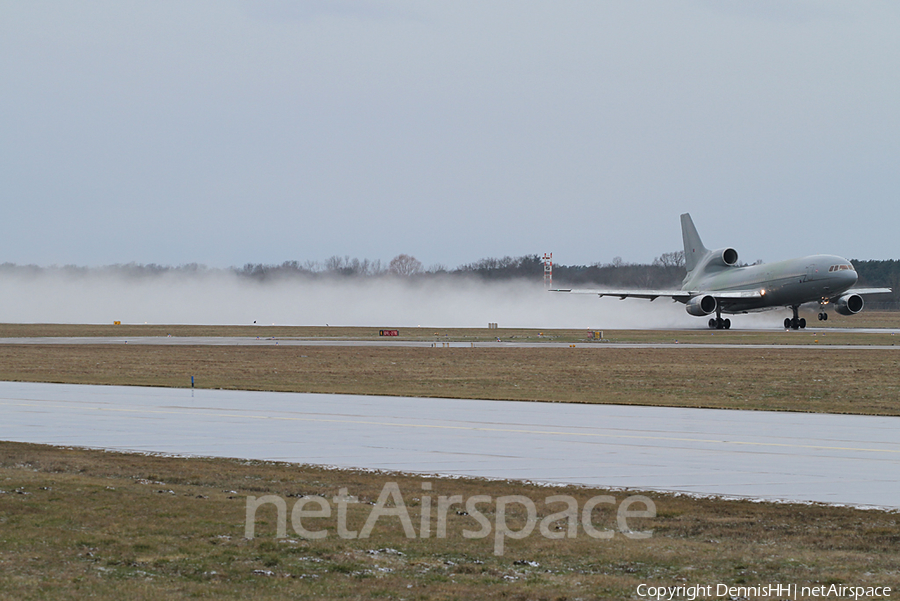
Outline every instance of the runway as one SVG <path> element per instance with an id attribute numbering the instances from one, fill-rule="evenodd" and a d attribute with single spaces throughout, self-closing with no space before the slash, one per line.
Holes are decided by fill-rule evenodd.
<path id="1" fill-rule="evenodd" d="M 745 498 L 900 508 L 900 417 L 884 417 L 713 410 L 652 407 L 204 390 L 0 382 L 0 440 L 183 455 L 233 457 L 428 474 L 456 475 Z"/>
<path id="2" fill-rule="evenodd" d="M 153 336 L 149 337 L 30 337 L 0 338 L 0 345 L 65 345 L 69 344 L 88 345 L 219 346 L 271 346 L 360 347 L 428 348 L 432 347 L 467 348 L 583 348 L 602 349 L 606 348 L 657 349 L 677 348 L 696 349 L 726 348 L 731 349 L 765 349 L 900 350 L 900 346 L 864 344 L 845 345 L 837 344 L 753 344 L 731 343 L 681 343 L 677 342 L 647 343 L 626 342 L 620 343 L 594 341 L 590 342 L 515 341 L 511 340 L 469 342 L 450 342 L 414 340 L 379 339 L 375 340 L 301 338 L 209 337 L 190 336 L 176 337 Z"/>

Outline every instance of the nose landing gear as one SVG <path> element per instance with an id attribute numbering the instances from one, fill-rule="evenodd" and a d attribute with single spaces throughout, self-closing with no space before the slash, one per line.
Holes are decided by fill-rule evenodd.
<path id="1" fill-rule="evenodd" d="M 819 303 L 819 307 L 820 311 L 818 315 L 819 321 L 825 321 L 828 319 L 828 315 L 825 309 L 828 303 L 828 299 L 822 299 Z"/>

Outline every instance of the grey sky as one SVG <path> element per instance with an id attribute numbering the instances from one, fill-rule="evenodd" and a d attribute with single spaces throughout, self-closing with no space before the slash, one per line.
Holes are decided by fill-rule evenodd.
<path id="1" fill-rule="evenodd" d="M 222 266 L 346 255 L 387 261 L 400 252 L 452 267 L 484 257 L 551 252 L 559 263 L 607 262 L 617 255 L 637 263 L 680 248 L 679 213 L 690 210 L 707 246 L 733 245 L 748 262 L 827 251 L 855 258 L 898 258 L 897 228 L 900 205 L 900 4 L 893 2 L 764 1 L 606 2 L 597 1 L 423 2 L 391 1 L 0 2 L 0 262 L 95 265 L 130 262 Z"/>

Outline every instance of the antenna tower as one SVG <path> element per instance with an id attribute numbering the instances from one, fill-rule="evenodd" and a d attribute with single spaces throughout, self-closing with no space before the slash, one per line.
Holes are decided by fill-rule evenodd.
<path id="1" fill-rule="evenodd" d="M 542 260 L 544 267 L 544 284 L 546 289 L 552 288 L 552 253 L 544 253 Z"/>

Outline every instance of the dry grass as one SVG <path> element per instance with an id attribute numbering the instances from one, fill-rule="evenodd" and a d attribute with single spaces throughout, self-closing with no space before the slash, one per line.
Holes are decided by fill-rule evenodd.
<path id="1" fill-rule="evenodd" d="M 807 349 L 677 348 L 668 349 L 588 348 L 399 348 L 268 346 L 264 347 L 103 345 L 0 345 L 0 380 L 93 384 L 189 387 L 192 375 L 198 387 L 233 389 L 460 398 L 506 399 L 563 402 L 631 404 L 894 415 L 900 415 L 900 351 L 872 349 L 848 350 Z"/>
<path id="2" fill-rule="evenodd" d="M 657 518 L 632 521 L 633 527 L 654 531 L 650 540 L 630 540 L 617 533 L 612 540 L 595 540 L 580 533 L 575 539 L 549 540 L 536 533 L 522 540 L 506 540 L 506 554 L 495 557 L 491 539 L 466 539 L 460 533 L 479 528 L 471 517 L 450 512 L 446 538 L 406 538 L 396 518 L 382 518 L 369 539 L 344 540 L 336 537 L 333 518 L 319 521 L 330 534 L 323 540 L 304 540 L 294 534 L 285 542 L 274 539 L 274 508 L 261 509 L 257 517 L 257 539 L 243 539 L 246 497 L 274 494 L 287 498 L 289 511 L 297 495 L 335 496 L 342 487 L 363 502 L 349 506 L 348 527 L 359 530 L 385 482 L 397 482 L 417 529 L 425 480 L 433 484 L 431 495 L 524 495 L 536 502 L 539 518 L 559 510 L 558 506 L 546 507 L 542 501 L 551 494 L 574 495 L 580 508 L 594 494 L 612 494 L 620 502 L 628 493 L 565 487 L 544 488 L 519 483 L 413 477 L 320 469 L 316 467 L 221 459 L 176 459 L 0 442 L 0 597 L 22 599 L 71 598 L 122 599 L 199 598 L 310 599 L 632 599 L 638 583 L 667 584 L 843 583 L 900 587 L 900 519 L 897 514 L 842 508 L 696 499 L 649 493 L 657 508 Z M 615 527 L 608 510 L 596 514 L 597 527 Z M 520 516 L 512 515 L 510 525 L 518 529 Z"/>

